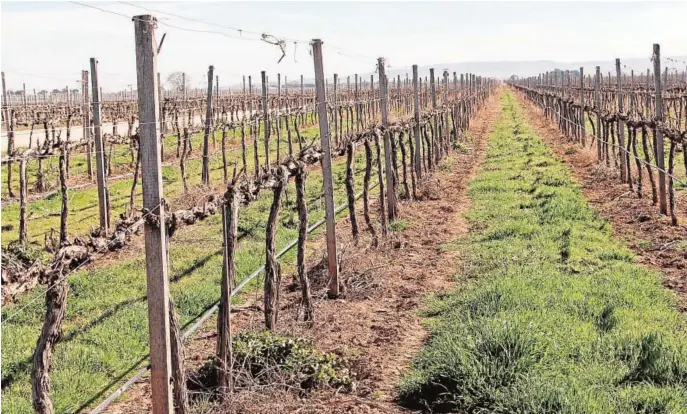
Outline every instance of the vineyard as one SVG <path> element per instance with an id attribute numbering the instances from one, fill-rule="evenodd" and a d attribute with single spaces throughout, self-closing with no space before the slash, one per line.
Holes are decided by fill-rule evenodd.
<path id="1" fill-rule="evenodd" d="M 637 73 L 616 58 L 614 73 L 559 70 L 507 80 L 434 68 L 424 77 L 416 64 L 403 76 L 390 74 L 387 58 L 377 58 L 373 74 L 326 77 L 328 42 L 313 38 L 308 44 L 313 73 L 290 82 L 280 73 L 243 76 L 240 87 L 220 88 L 217 66 L 208 66 L 202 89 L 189 87 L 185 73 L 177 72 L 180 88 L 163 88 L 166 69 L 157 63 L 165 42 L 158 29 L 171 23 L 150 15 L 128 16 L 89 5 L 81 5 L 127 18 L 135 40 L 136 84 L 127 91 L 103 92 L 98 57 L 85 58 L 79 89 L 7 93 L 6 83 L 16 83 L 12 71 L 3 72 L 2 233 L 2 411 L 10 413 L 103 412 L 203 413 L 350 412 L 687 413 L 687 164 L 687 74 L 670 69 L 654 44 L 651 71 Z M 263 33 L 258 40 L 285 54 L 285 40 Z"/>
<path id="2" fill-rule="evenodd" d="M 222 365 L 231 360 L 231 297 L 264 284 L 264 327 L 275 330 L 279 315 L 280 257 L 296 248 L 298 282 L 302 291 L 302 321 L 314 320 L 305 255 L 307 235 L 326 223 L 328 244 L 329 296 L 338 298 L 342 284 L 336 278 L 340 264 L 334 230 L 335 215 L 347 209 L 354 241 L 363 230 L 372 234 L 372 247 L 385 242 L 389 228 L 396 220 L 398 199 L 422 199 L 424 184 L 440 161 L 465 139 L 469 121 L 494 88 L 496 82 L 467 74 L 419 79 L 416 71 L 412 82 L 384 78 L 384 60 L 380 58 L 378 84 L 373 76 L 366 85 L 357 77 L 343 89 L 336 75 L 325 93 L 324 77 L 317 78 L 317 91 L 301 89 L 268 94 L 268 77 L 262 72 L 262 94 L 255 94 L 250 76 L 247 91 L 222 97 L 214 86 L 213 66 L 208 69 L 208 92 L 204 98 L 168 97 L 160 101 L 156 72 L 147 80 L 139 76 L 139 101 L 101 102 L 96 59 L 91 59 L 92 101 L 85 86 L 82 103 L 30 103 L 5 106 L 4 119 L 8 134 L 8 150 L 3 160 L 4 183 L 3 324 L 3 398 L 7 412 L 24 412 L 32 404 L 37 411 L 83 410 L 99 403 L 141 366 L 134 379 L 145 373 L 145 348 L 166 347 L 170 354 L 151 352 L 153 396 L 161 378 L 183 375 L 180 344 L 219 309 L 217 350 Z M 146 306 L 151 327 L 159 322 L 164 337 L 136 329 L 146 324 Z M 220 369 L 219 386 L 225 394 L 232 379 Z M 145 230 L 146 252 L 140 259 L 135 252 Z M 360 225 L 356 202 L 360 197 L 363 205 Z M 371 196 L 379 197 L 378 210 L 371 208 Z M 180 230 L 194 225 L 193 236 Z M 14 145 L 20 135 L 26 135 L 21 146 Z M 140 276 L 148 269 L 148 286 Z M 126 124 L 126 133 L 120 133 L 119 123 Z M 141 91 L 150 86 L 147 98 Z"/>

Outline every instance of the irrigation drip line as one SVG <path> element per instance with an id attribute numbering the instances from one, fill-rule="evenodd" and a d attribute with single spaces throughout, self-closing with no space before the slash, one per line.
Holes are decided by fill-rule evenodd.
<path id="1" fill-rule="evenodd" d="M 107 397 L 103 402 L 90 412 L 90 414 L 98 414 L 103 412 L 111 403 L 122 395 L 150 369 L 150 363 L 137 372 L 119 388 Z M 196 321 L 182 334 L 182 341 L 186 340 L 206 322 L 219 308 L 220 301 L 218 299 L 210 308 L 200 315 Z M 231 291 L 230 299 L 243 289 L 250 281 L 264 271 L 265 266 L 264 264 L 259 267 Z M 291 242 L 276 254 L 276 258 L 279 259 L 290 250 L 297 245 L 298 238 L 291 240 Z M 322 218 L 309 226 L 306 232 L 310 233 L 325 223 L 326 219 Z M 335 209 L 335 214 L 339 213 L 348 207 L 348 203 L 344 202 Z M 379 183 L 377 182 L 369 188 L 371 190 L 377 187 Z M 356 195 L 356 200 L 360 199 L 363 194 L 362 192 Z M 151 354 L 148 354 L 141 359 L 147 359 Z"/>

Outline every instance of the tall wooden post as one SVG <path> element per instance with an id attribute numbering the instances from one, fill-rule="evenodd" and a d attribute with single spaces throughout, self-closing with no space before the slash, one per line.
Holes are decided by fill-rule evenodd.
<path id="1" fill-rule="evenodd" d="M 359 133 L 360 129 L 361 119 L 360 121 L 361 113 L 359 103 L 359 81 L 357 72 L 354 76 L 354 93 L 355 111 L 355 115 L 356 131 Z"/>
<path id="2" fill-rule="evenodd" d="M 205 186 L 209 185 L 209 136 L 212 126 L 212 118 L 213 82 L 214 65 L 210 65 L 208 71 L 207 97 L 206 108 L 205 126 L 204 133 L 203 148 L 202 173 L 201 184 Z"/>
<path id="3" fill-rule="evenodd" d="M 83 123 L 82 130 L 83 138 L 86 142 L 86 151 L 87 171 L 89 180 L 93 181 L 92 160 L 92 153 L 90 133 L 90 118 L 89 103 L 88 80 L 88 71 L 83 70 L 82 73 L 82 88 L 83 110 Z"/>
<path id="4" fill-rule="evenodd" d="M 182 74 L 182 84 L 183 98 L 185 102 L 188 100 L 188 95 L 186 78 L 186 74 L 184 71 Z"/>
<path id="5" fill-rule="evenodd" d="M 96 159 L 96 179 L 98 187 L 98 195 L 100 227 L 105 234 L 108 234 L 109 220 L 109 203 L 105 165 L 105 149 L 102 137 L 101 122 L 101 92 L 98 86 L 98 75 L 97 71 L 98 65 L 98 61 L 94 58 L 90 58 L 91 76 L 91 82 L 93 97 L 92 107 L 94 130 L 94 152 Z"/>
<path id="6" fill-rule="evenodd" d="M 1 74 L 2 80 L 2 103 L 3 115 L 5 123 L 5 130 L 7 137 L 7 156 L 9 159 L 7 163 L 7 182 L 8 194 L 10 197 L 14 197 L 14 193 L 12 189 L 12 163 L 11 158 L 13 157 L 14 145 L 14 132 L 12 126 L 12 113 L 6 90 L 5 75 L 4 70 Z"/>
<path id="7" fill-rule="evenodd" d="M 264 135 L 265 157 L 265 165 L 269 167 L 269 150 L 270 152 L 269 143 L 270 128 L 269 123 L 269 115 L 267 97 L 267 79 L 265 71 L 261 71 L 262 91 L 262 100 L 264 123 Z"/>
<path id="8" fill-rule="evenodd" d="M 581 112 L 580 117 L 581 121 L 580 128 L 582 142 L 585 143 L 586 141 L 586 124 L 584 119 L 585 111 L 584 109 L 585 105 L 585 93 L 584 86 L 585 88 L 584 77 L 584 68 L 580 66 L 580 94 Z"/>
<path id="9" fill-rule="evenodd" d="M 441 147 L 438 143 L 438 125 L 437 116 L 433 115 L 433 120 L 435 131 L 432 137 L 432 150 L 434 157 L 434 162 L 435 164 L 439 162 L 441 156 L 440 153 L 440 147 Z M 436 94 L 436 90 L 434 68 L 430 68 L 430 91 L 431 95 L 432 109 L 436 110 L 437 106 Z"/>
<path id="10" fill-rule="evenodd" d="M 169 414 L 173 413 L 172 390 L 171 350 L 169 318 L 169 286 L 167 252 L 167 243 L 163 197 L 158 117 L 159 108 L 158 103 L 156 74 L 157 70 L 157 56 L 155 44 L 155 18 L 150 15 L 134 16 L 135 33 L 138 99 L 140 125 L 139 129 L 142 170 L 143 203 L 144 209 L 157 216 L 161 225 L 145 222 L 145 238 L 148 316 L 150 341 L 152 410 L 154 414 Z"/>
<path id="11" fill-rule="evenodd" d="M 666 177 L 665 172 L 664 139 L 662 131 L 656 127 L 655 140 L 656 164 L 658 168 L 659 188 L 658 187 L 659 197 L 659 210 L 661 214 L 667 215 Z M 661 78 L 660 55 L 660 44 L 653 44 L 653 57 L 655 92 L 655 118 L 657 122 L 663 122 L 663 112 L 662 89 Z"/>
<path id="12" fill-rule="evenodd" d="M 322 41 L 314 38 L 312 42 L 315 74 L 316 102 L 323 155 L 322 162 L 323 188 L 325 207 L 326 233 L 328 260 L 328 270 L 330 279 L 329 284 L 329 295 L 336 298 L 339 294 L 339 282 L 337 254 L 334 202 L 333 197 L 333 182 L 331 156 L 331 141 L 330 130 L 327 117 L 326 98 L 324 79 L 323 61 L 322 52 Z"/>
<path id="13" fill-rule="evenodd" d="M 449 86 L 448 88 L 449 83 L 448 79 L 449 73 L 445 70 L 443 73 L 443 80 L 442 85 L 444 89 L 443 92 L 443 100 L 442 104 L 446 104 L 448 101 L 448 92 Z"/>
<path id="14" fill-rule="evenodd" d="M 601 86 L 600 73 L 600 67 L 596 65 L 595 88 L 595 98 L 596 120 L 596 136 L 595 138 L 597 142 L 597 157 L 599 161 L 602 160 L 601 139 L 601 103 L 600 90 Z"/>
<path id="15" fill-rule="evenodd" d="M 388 80 L 385 73 L 385 58 L 381 57 L 378 60 L 378 66 L 381 110 L 381 119 L 384 130 L 384 147 L 386 180 L 387 202 L 387 209 L 388 217 L 390 221 L 396 220 L 397 216 L 397 210 L 395 189 L 394 182 L 394 170 L 392 166 L 392 154 L 390 133 L 388 130 Z"/>
<path id="16" fill-rule="evenodd" d="M 332 118 L 334 125 L 334 142 L 337 146 L 340 138 L 338 132 L 338 116 L 337 105 L 338 83 L 338 74 L 335 73 L 333 76 L 333 99 L 331 99 L 333 108 Z"/>
<path id="17" fill-rule="evenodd" d="M 422 163 L 421 139 L 420 130 L 420 121 L 419 117 L 420 111 L 418 72 L 418 65 L 412 65 L 413 77 L 413 94 L 414 116 L 415 127 L 414 131 L 415 145 L 415 161 L 414 166 L 416 175 L 419 181 L 422 175 L 421 169 Z"/>
<path id="18" fill-rule="evenodd" d="M 617 125 L 619 150 L 618 152 L 620 156 L 620 177 L 622 182 L 628 182 L 627 170 L 628 154 L 625 153 L 625 127 L 623 119 L 618 119 Z M 620 59 L 616 58 L 615 62 L 617 82 L 617 95 L 618 111 L 621 115 L 623 112 L 623 97 L 621 77 Z"/>

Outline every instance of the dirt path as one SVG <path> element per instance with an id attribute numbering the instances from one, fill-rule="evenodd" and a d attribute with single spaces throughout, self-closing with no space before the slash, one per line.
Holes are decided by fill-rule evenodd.
<path id="1" fill-rule="evenodd" d="M 593 208 L 605 219 L 612 223 L 613 234 L 638 255 L 638 261 L 661 272 L 664 286 L 676 292 L 679 297 L 679 306 L 682 311 L 687 310 L 687 225 L 687 212 L 684 208 L 678 213 L 680 226 L 672 226 L 668 217 L 658 214 L 658 208 L 652 204 L 648 179 L 644 187 L 644 198 L 640 198 L 630 192 L 627 185 L 619 182 L 617 171 L 598 166 L 594 150 L 567 141 L 554 124 L 545 118 L 541 110 L 518 94 L 514 94 L 523 111 L 526 120 L 535 127 L 539 137 L 545 142 L 558 159 L 571 169 L 574 177 L 579 184 L 585 197 Z M 687 194 L 683 191 L 677 193 L 677 206 L 687 206 Z M 636 170 L 633 165 L 634 175 Z"/>
<path id="2" fill-rule="evenodd" d="M 358 379 L 358 386 L 355 394 L 336 394 L 331 391 L 319 391 L 303 399 L 291 393 L 272 390 L 238 393 L 231 409 L 208 403 L 197 405 L 195 411 L 206 412 L 278 413 L 294 412 L 305 413 L 396 413 L 405 411 L 394 403 L 396 385 L 428 335 L 417 313 L 428 294 L 452 289 L 456 264 L 455 252 L 443 250 L 442 245 L 455 240 L 467 231 L 463 214 L 471 207 L 466 186 L 484 159 L 487 138 L 499 113 L 500 105 L 498 92 L 472 122 L 467 152 L 453 153 L 434 173 L 427 186 L 428 199 L 420 202 L 402 202 L 397 227 L 376 250 L 369 247 L 370 238 L 360 215 L 361 236 L 357 247 L 352 243 L 348 218 L 337 221 L 338 238 L 345 251 L 342 266 L 342 278 L 347 288 L 344 300 L 326 300 L 326 282 L 319 264 L 324 254 L 323 236 L 315 237 L 310 243 L 310 276 L 313 286 L 316 322 L 312 327 L 295 320 L 301 295 L 289 287 L 293 275 L 284 273 L 282 280 L 280 322 L 277 332 L 308 338 L 323 352 L 333 352 L 348 359 Z M 189 342 L 186 358 L 190 371 L 196 370 L 214 352 L 216 339 L 215 322 L 211 322 Z M 134 386 L 120 403 L 113 405 L 108 412 L 137 413 L 149 410 L 149 391 L 147 379 Z M 262 293 L 256 293 L 233 319 L 237 330 L 262 330 Z"/>

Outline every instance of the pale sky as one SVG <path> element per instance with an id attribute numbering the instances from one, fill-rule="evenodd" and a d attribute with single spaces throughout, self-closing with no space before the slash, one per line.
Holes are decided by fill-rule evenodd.
<path id="1" fill-rule="evenodd" d="M 116 15 L 68 2 L 3 2 L 0 6 L 2 30 L 0 67 L 6 72 L 8 89 L 19 89 L 24 81 L 28 89 L 75 88 L 82 69 L 88 69 L 89 57 L 99 58 L 100 81 L 104 91 L 115 91 L 136 83 L 133 22 L 127 16 L 154 14 L 160 22 L 156 36 L 168 33 L 157 64 L 163 77 L 174 71 L 186 71 L 192 76 L 194 86 L 204 87 L 208 65 L 214 65 L 221 87 L 239 82 L 243 74 L 252 76 L 257 84 L 261 70 L 266 70 L 273 82 L 278 71 L 291 80 L 313 76 L 313 63 L 309 51 L 308 39 L 321 38 L 324 43 L 324 66 L 327 77 L 335 72 L 343 75 L 373 72 L 377 57 L 384 56 L 392 68 L 448 62 L 542 60 L 563 61 L 650 57 L 652 43 L 660 43 L 664 56 L 687 54 L 686 3 L 638 2 L 587 3 L 577 2 L 349 2 L 143 2 L 138 5 L 222 26 L 243 29 L 243 33 L 146 10 L 120 2 L 87 3 L 125 16 Z M 286 40 L 287 56 L 277 65 L 281 53 L 276 47 L 254 39 L 264 32 Z M 193 32 L 168 27 L 220 32 L 227 34 Z"/>

